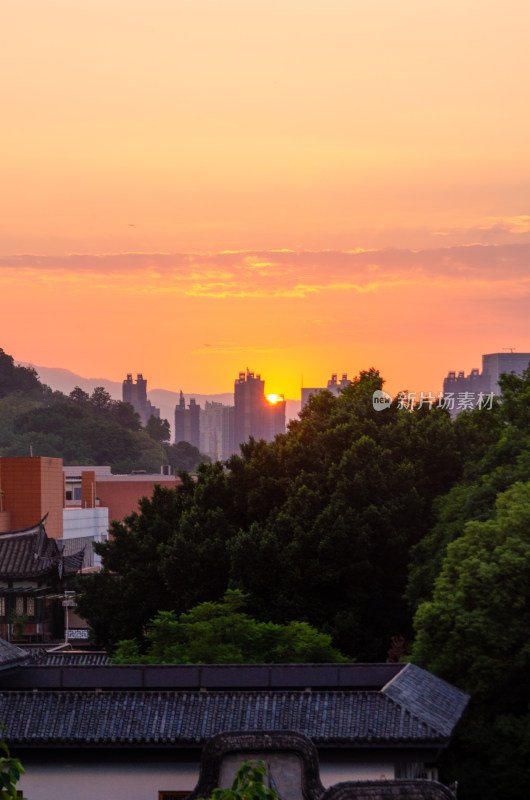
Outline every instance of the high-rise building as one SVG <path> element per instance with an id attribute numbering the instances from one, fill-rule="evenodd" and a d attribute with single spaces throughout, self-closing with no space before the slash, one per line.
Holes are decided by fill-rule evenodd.
<path id="1" fill-rule="evenodd" d="M 266 399 L 264 388 L 266 383 L 261 379 L 261 374 L 255 374 L 247 369 L 246 373 L 241 371 L 235 381 L 234 388 L 234 444 L 237 446 L 252 437 L 257 440 L 271 441 L 277 433 L 285 433 L 285 401 L 282 395 L 271 395 Z"/>
<path id="2" fill-rule="evenodd" d="M 234 383 L 234 406 L 235 410 L 234 417 L 235 442 L 236 446 L 247 441 L 251 436 L 256 439 L 265 438 L 264 401 L 264 382 L 259 374 L 252 373 L 247 369 L 246 373 L 241 371 Z"/>
<path id="3" fill-rule="evenodd" d="M 160 417 L 160 410 L 153 405 L 147 398 L 147 381 L 140 372 L 134 382 L 132 374 L 128 374 L 122 385 L 122 400 L 129 403 L 139 415 L 143 426 L 145 426 L 151 416 L 158 418 Z"/>
<path id="4" fill-rule="evenodd" d="M 443 383 L 444 395 L 450 392 L 478 392 L 500 394 L 499 379 L 502 373 L 512 373 L 521 376 L 530 364 L 530 353 L 505 352 L 482 355 L 482 373 L 475 367 L 466 377 L 464 371 L 454 372 L 449 372 Z"/>
<path id="5" fill-rule="evenodd" d="M 348 378 L 347 373 L 343 373 L 339 382 L 338 377 L 335 372 L 328 381 L 326 387 L 312 388 L 301 388 L 301 406 L 303 409 L 310 397 L 318 394 L 327 389 L 329 391 L 336 396 L 339 395 L 342 390 L 352 383 Z"/>
<path id="6" fill-rule="evenodd" d="M 513 373 L 520 376 L 530 365 L 530 353 L 502 352 L 482 355 L 482 373 L 476 367 L 466 376 L 464 371 L 450 371 L 443 382 L 443 394 L 447 401 L 452 398 L 451 402 L 447 407 L 453 416 L 465 408 L 472 408 L 479 395 L 487 395 L 491 393 L 500 396 L 499 378 L 502 373 Z M 466 395 L 469 399 L 468 405 L 458 400 Z"/>
<path id="7" fill-rule="evenodd" d="M 499 353 L 487 354 L 482 356 L 482 368 L 484 377 L 488 379 L 489 385 L 488 391 L 493 391 L 496 395 L 500 394 L 499 378 L 502 373 L 514 373 L 520 377 L 530 365 L 530 353 L 503 352 Z"/>
<path id="8" fill-rule="evenodd" d="M 204 409 L 200 411 L 200 452 L 208 456 L 214 461 L 228 459 L 236 450 L 234 444 L 234 407 L 215 402 L 206 401 Z"/>
<path id="9" fill-rule="evenodd" d="M 454 370 L 449 372 L 443 383 L 443 392 L 444 396 L 451 394 L 456 395 L 467 392 L 474 394 L 481 392 L 485 394 L 489 393 L 490 389 L 490 385 L 489 378 L 482 373 L 480 373 L 478 368 L 473 368 L 466 377 L 464 371 L 459 371 L 457 374 Z"/>
<path id="10" fill-rule="evenodd" d="M 187 409 L 186 406 L 184 396 L 181 390 L 179 401 L 175 408 L 174 442 L 185 441 L 200 449 L 200 407 L 196 402 L 195 398 L 191 398 Z"/>

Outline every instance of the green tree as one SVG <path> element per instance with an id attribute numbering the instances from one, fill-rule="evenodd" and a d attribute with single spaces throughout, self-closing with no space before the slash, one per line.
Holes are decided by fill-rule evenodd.
<path id="1" fill-rule="evenodd" d="M 32 368 L 27 368 L 15 365 L 13 357 L 7 354 L 0 347 L 0 399 L 5 396 L 14 392 L 20 392 L 25 395 L 34 399 L 39 399 L 42 397 L 44 388 L 40 382 L 36 371 Z"/>
<path id="2" fill-rule="evenodd" d="M 170 437 L 170 425 L 167 419 L 161 419 L 151 415 L 145 427 L 146 433 L 157 442 L 161 443 L 169 441 Z"/>
<path id="3" fill-rule="evenodd" d="M 131 404 L 127 402 L 115 401 L 111 411 L 112 418 L 123 427 L 133 431 L 139 431 L 141 428 L 141 422 L 140 415 L 136 412 Z"/>
<path id="4" fill-rule="evenodd" d="M 0 800 L 16 800 L 17 796 L 17 784 L 20 778 L 25 772 L 20 760 L 11 756 L 9 749 L 4 742 L 0 742 Z"/>
<path id="5" fill-rule="evenodd" d="M 16 438 L 14 427 L 16 417 L 38 406 L 38 401 L 29 397 L 20 391 L 17 391 L 0 398 L 0 455 L 1 449 L 13 444 Z"/>
<path id="6" fill-rule="evenodd" d="M 292 622 L 282 625 L 257 621 L 242 611 L 246 601 L 244 594 L 238 590 L 228 590 L 220 602 L 208 602 L 202 603 L 177 617 L 173 611 L 160 611 L 149 624 L 146 635 L 147 647 L 144 658 L 139 656 L 140 651 L 134 641 L 128 640 L 119 643 L 113 660 L 117 663 L 134 663 L 140 660 L 149 663 L 260 663 L 333 662 L 346 660 L 332 645 L 330 636 L 318 632 L 305 622 Z"/>
<path id="7" fill-rule="evenodd" d="M 422 603 L 415 616 L 416 636 L 412 660 L 472 693 L 472 700 L 466 724 L 462 727 L 456 751 L 461 771 L 460 777 L 463 797 L 484 799 L 505 796 L 513 799 L 526 797 L 530 780 L 530 682 L 528 678 L 530 662 L 530 483 L 517 483 L 497 498 L 495 518 L 480 522 L 467 522 L 462 536 L 448 545 L 440 574 L 436 580 L 432 600 Z"/>
<path id="8" fill-rule="evenodd" d="M 362 373 L 338 398 L 326 392 L 312 399 L 288 433 L 269 444 L 251 440 L 226 464 L 199 464 L 196 480 L 181 472 L 182 484 L 160 512 L 154 515 L 148 500 L 139 519 L 127 520 L 121 548 L 102 550 L 105 569 L 120 575 L 123 594 L 130 606 L 122 615 L 133 614 L 140 629 L 159 611 L 174 611 L 178 615 L 205 601 L 216 601 L 229 587 L 241 589 L 249 598 L 248 613 L 259 621 L 283 624 L 296 619 L 332 636 L 336 646 L 348 655 L 365 660 L 385 659 L 393 635 L 411 636 L 411 613 L 403 599 L 411 547 L 423 537 L 433 523 L 432 507 L 437 495 L 444 494 L 461 475 L 461 461 L 451 418 L 440 409 L 410 413 L 399 409 L 397 402 L 381 413 L 373 410 L 372 393 L 383 385 L 375 369 Z M 148 590 L 132 568 L 126 542 L 134 555 L 141 529 L 151 538 L 163 529 L 165 537 L 141 557 L 164 590 L 165 600 L 153 608 L 144 595 Z M 82 597 L 87 617 L 97 628 L 98 600 L 90 601 L 88 583 Z M 104 643 L 117 644 L 107 623 Z"/>
<path id="9" fill-rule="evenodd" d="M 209 800 L 278 800 L 278 795 L 274 790 L 265 784 L 267 773 L 263 761 L 256 760 L 256 761 L 249 760 L 244 762 L 237 771 L 233 782 L 230 788 L 223 789 L 219 787 L 214 790 Z"/>
<path id="10" fill-rule="evenodd" d="M 76 386 L 69 394 L 69 399 L 73 402 L 87 409 L 90 405 L 90 397 L 88 393 L 80 388 L 81 387 Z"/>
<path id="11" fill-rule="evenodd" d="M 462 478 L 446 495 L 440 494 L 433 502 L 434 519 L 432 527 L 413 549 L 410 572 L 406 593 L 412 608 L 416 609 L 419 603 L 431 597 L 436 577 L 440 572 L 448 544 L 462 536 L 468 521 L 485 521 L 494 517 L 497 496 L 518 481 L 526 481 L 530 476 L 530 430 L 526 416 L 528 399 L 530 395 L 530 371 L 521 376 L 501 375 L 502 403 L 495 403 L 492 410 L 476 410 L 459 415 L 453 425 L 463 463 Z"/>
<path id="12" fill-rule="evenodd" d="M 188 472 L 194 472 L 199 463 L 211 463 L 210 457 L 202 455 L 197 447 L 186 441 L 182 441 L 174 444 L 165 443 L 163 446 L 168 462 L 175 471 L 184 470 Z"/>
<path id="13" fill-rule="evenodd" d="M 159 609 L 172 608 L 171 597 L 161 571 L 161 550 L 171 537 L 180 512 L 181 499 L 176 492 L 156 485 L 152 499 L 142 498 L 139 503 L 140 512 L 129 515 L 123 522 L 113 521 L 110 526 L 111 538 L 106 542 L 95 545 L 95 549 L 102 557 L 104 568 L 99 572 L 78 577 L 79 591 L 76 598 L 77 611 L 90 623 L 95 641 L 109 648 L 122 638 L 142 638 L 144 627 Z"/>
<path id="14" fill-rule="evenodd" d="M 96 412 L 105 413 L 111 413 L 114 403 L 110 394 L 101 386 L 99 387 L 95 387 L 90 398 L 90 405 Z"/>

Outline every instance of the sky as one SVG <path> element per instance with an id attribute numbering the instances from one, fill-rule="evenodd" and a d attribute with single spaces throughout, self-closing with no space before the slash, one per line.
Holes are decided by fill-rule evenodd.
<path id="1" fill-rule="evenodd" d="M 530 74 L 528 48 L 530 3 L 521 0 L 313 0 L 3 0 L 0 29 L 0 347 L 20 361 L 72 370 L 85 376 L 122 380 L 127 372 L 143 372 L 149 387 L 209 393 L 231 391 L 236 374 L 248 367 L 265 377 L 266 390 L 299 399 L 300 386 L 324 386 L 332 372 L 354 375 L 373 366 L 381 371 L 389 391 L 439 391 L 447 371 L 481 367 L 480 355 L 509 348 L 530 352 Z"/>

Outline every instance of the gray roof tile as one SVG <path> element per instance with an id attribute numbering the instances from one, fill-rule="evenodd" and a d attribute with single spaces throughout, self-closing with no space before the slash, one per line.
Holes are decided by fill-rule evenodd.
<path id="1" fill-rule="evenodd" d="M 62 560 L 65 574 L 75 574 L 80 568 L 83 558 L 83 552 L 62 557 L 56 540 L 47 536 L 43 520 L 36 525 L 23 530 L 0 534 L 0 580 L 35 579 L 45 575 L 57 569 L 60 561 Z"/>
<path id="2" fill-rule="evenodd" d="M 404 669 L 383 687 L 382 692 L 390 699 L 406 708 L 444 735 L 449 736 L 456 723 L 462 714 L 469 700 L 469 695 L 463 691 L 409 662 Z"/>
<path id="3" fill-rule="evenodd" d="M 11 744 L 81 744 L 182 744 L 203 743 L 215 734 L 229 730 L 249 731 L 294 730 L 301 732 L 318 744 L 385 743 L 444 743 L 449 735 L 381 692 L 371 691 L 319 692 L 289 691 L 172 691 L 160 692 L 136 691 L 13 691 L 0 694 L 0 717 L 6 727 L 4 739 Z"/>
<path id="4" fill-rule="evenodd" d="M 0 639 L 0 669 L 3 669 L 20 664 L 29 659 L 29 654 L 24 650 L 13 644 L 2 639 Z"/>

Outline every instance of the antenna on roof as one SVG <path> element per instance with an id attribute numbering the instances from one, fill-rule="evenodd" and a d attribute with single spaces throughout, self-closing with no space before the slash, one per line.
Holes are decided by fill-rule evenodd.
<path id="1" fill-rule="evenodd" d="M 513 353 L 514 352 L 516 348 L 514 347 L 503 347 L 502 350 L 509 351 L 511 353 Z"/>

